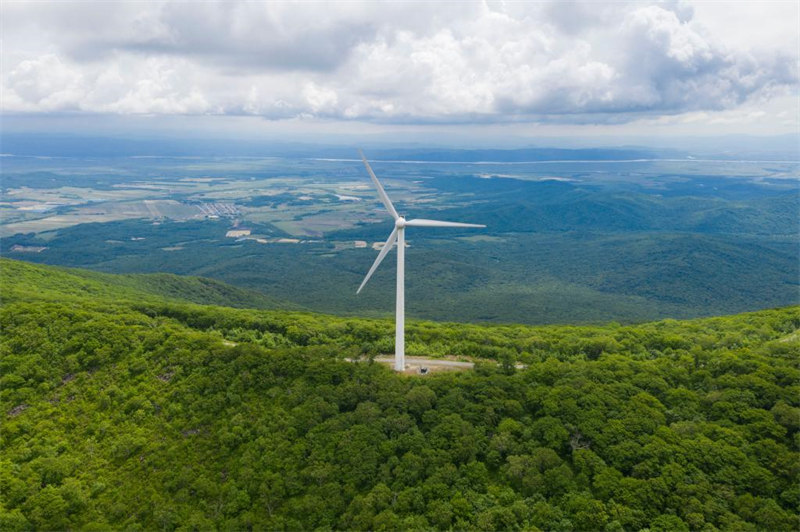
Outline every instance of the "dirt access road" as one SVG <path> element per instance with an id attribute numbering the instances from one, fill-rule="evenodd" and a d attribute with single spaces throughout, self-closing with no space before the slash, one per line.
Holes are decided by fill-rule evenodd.
<path id="1" fill-rule="evenodd" d="M 405 359 L 405 367 L 404 374 L 413 375 L 422 375 L 446 371 L 464 371 L 474 369 L 474 362 L 448 359 L 436 359 L 420 357 L 407 357 Z M 383 355 L 374 357 L 374 361 L 392 367 L 394 366 L 394 356 L 390 355 Z M 516 369 L 523 369 L 527 367 L 525 364 L 515 364 Z M 351 362 L 358 362 L 360 360 L 355 359 L 346 359 Z M 363 362 L 367 359 L 359 359 Z"/>
<path id="2" fill-rule="evenodd" d="M 406 368 L 404 373 L 409 374 L 421 374 L 423 368 L 426 368 L 425 373 L 447 371 L 463 371 L 473 369 L 474 362 L 459 361 L 444 359 L 433 359 L 418 357 L 406 357 L 405 359 L 405 364 Z M 394 356 L 379 356 L 374 359 L 377 362 L 394 366 Z"/>

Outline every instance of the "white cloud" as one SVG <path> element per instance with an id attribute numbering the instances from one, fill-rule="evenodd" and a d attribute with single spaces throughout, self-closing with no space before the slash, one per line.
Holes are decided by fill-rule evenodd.
<path id="1" fill-rule="evenodd" d="M 335 111 L 335 107 L 338 102 L 338 98 L 337 93 L 333 90 L 319 87 L 312 82 L 305 84 L 302 93 L 307 104 L 314 113 L 320 113 Z"/>
<path id="2" fill-rule="evenodd" d="M 48 111 L 80 109 L 81 102 L 83 98 L 85 83 L 79 69 L 66 65 L 54 54 L 46 54 L 39 57 L 22 61 L 11 71 L 8 77 L 8 83 L 13 89 L 13 93 L 25 109 Z"/>
<path id="3" fill-rule="evenodd" d="M 131 114 L 250 114 L 276 119 L 305 116 L 390 122 L 491 122 L 622 123 L 652 117 L 727 110 L 797 89 L 797 17 L 787 19 L 783 3 L 773 19 L 762 13 L 755 24 L 778 24 L 771 41 L 761 27 L 753 48 L 721 26 L 707 5 L 673 1 L 620 3 L 573 2 L 521 3 L 306 3 L 258 2 L 147 3 L 129 2 L 3 4 L 3 69 L 0 73 L 4 110 L 28 112 L 80 111 Z M 729 21 L 739 4 L 725 6 Z"/>
<path id="4" fill-rule="evenodd" d="M 73 62 L 67 63 L 54 54 L 46 54 L 34 59 L 21 61 L 8 75 L 5 81 L 8 87 L 4 92 L 3 110 L 8 111 L 75 111 L 106 112 L 126 114 L 202 114 L 214 111 L 195 82 L 192 64 L 180 58 L 151 57 L 138 60 L 122 57 L 108 63 L 83 65 Z"/>

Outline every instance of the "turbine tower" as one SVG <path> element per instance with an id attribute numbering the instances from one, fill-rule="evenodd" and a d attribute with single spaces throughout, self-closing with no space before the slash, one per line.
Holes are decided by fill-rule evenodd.
<path id="1" fill-rule="evenodd" d="M 379 196 L 384 205 L 394 219 L 395 225 L 387 240 L 357 291 L 358 295 L 394 244 L 397 244 L 396 310 L 395 353 L 395 359 L 394 370 L 403 372 L 405 368 L 404 335 L 404 301 L 405 227 L 459 227 L 480 228 L 487 227 L 484 225 L 423 219 L 417 219 L 407 220 L 398 214 L 393 205 L 369 164 L 363 153 L 359 150 L 360 155 L 369 175 L 377 190 Z"/>

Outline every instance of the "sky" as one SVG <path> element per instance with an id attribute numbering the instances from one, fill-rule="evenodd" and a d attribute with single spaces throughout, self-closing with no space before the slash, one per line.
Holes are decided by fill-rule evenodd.
<path id="1" fill-rule="evenodd" d="M 798 61 L 800 57 L 800 1 L 730 2 L 706 1 L 625 2 L 505 1 L 457 2 L 287 2 L 222 1 L 171 2 L 3 1 L 0 5 L 2 25 L 0 84 L 4 131 L 118 132 L 160 132 L 293 138 L 342 138 L 454 139 L 453 143 L 550 137 L 643 138 L 730 135 L 797 135 L 800 121 Z"/>

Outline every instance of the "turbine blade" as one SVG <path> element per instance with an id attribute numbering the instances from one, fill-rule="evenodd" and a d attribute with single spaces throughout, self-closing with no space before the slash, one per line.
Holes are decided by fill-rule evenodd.
<path id="1" fill-rule="evenodd" d="M 421 219 L 414 219 L 406 221 L 405 225 L 412 227 L 461 227 L 484 228 L 487 226 L 480 224 L 476 224 L 455 222 Z"/>
<path id="2" fill-rule="evenodd" d="M 357 291 L 357 295 L 360 292 L 372 275 L 382 261 L 394 244 L 397 235 L 398 229 L 395 227 L 378 255 L 376 259 Z"/>
<path id="3" fill-rule="evenodd" d="M 362 151 L 359 149 L 359 153 L 366 168 L 377 190 L 381 200 L 389 212 L 396 221 L 399 217 L 398 214 L 381 184 L 378 180 Z"/>

